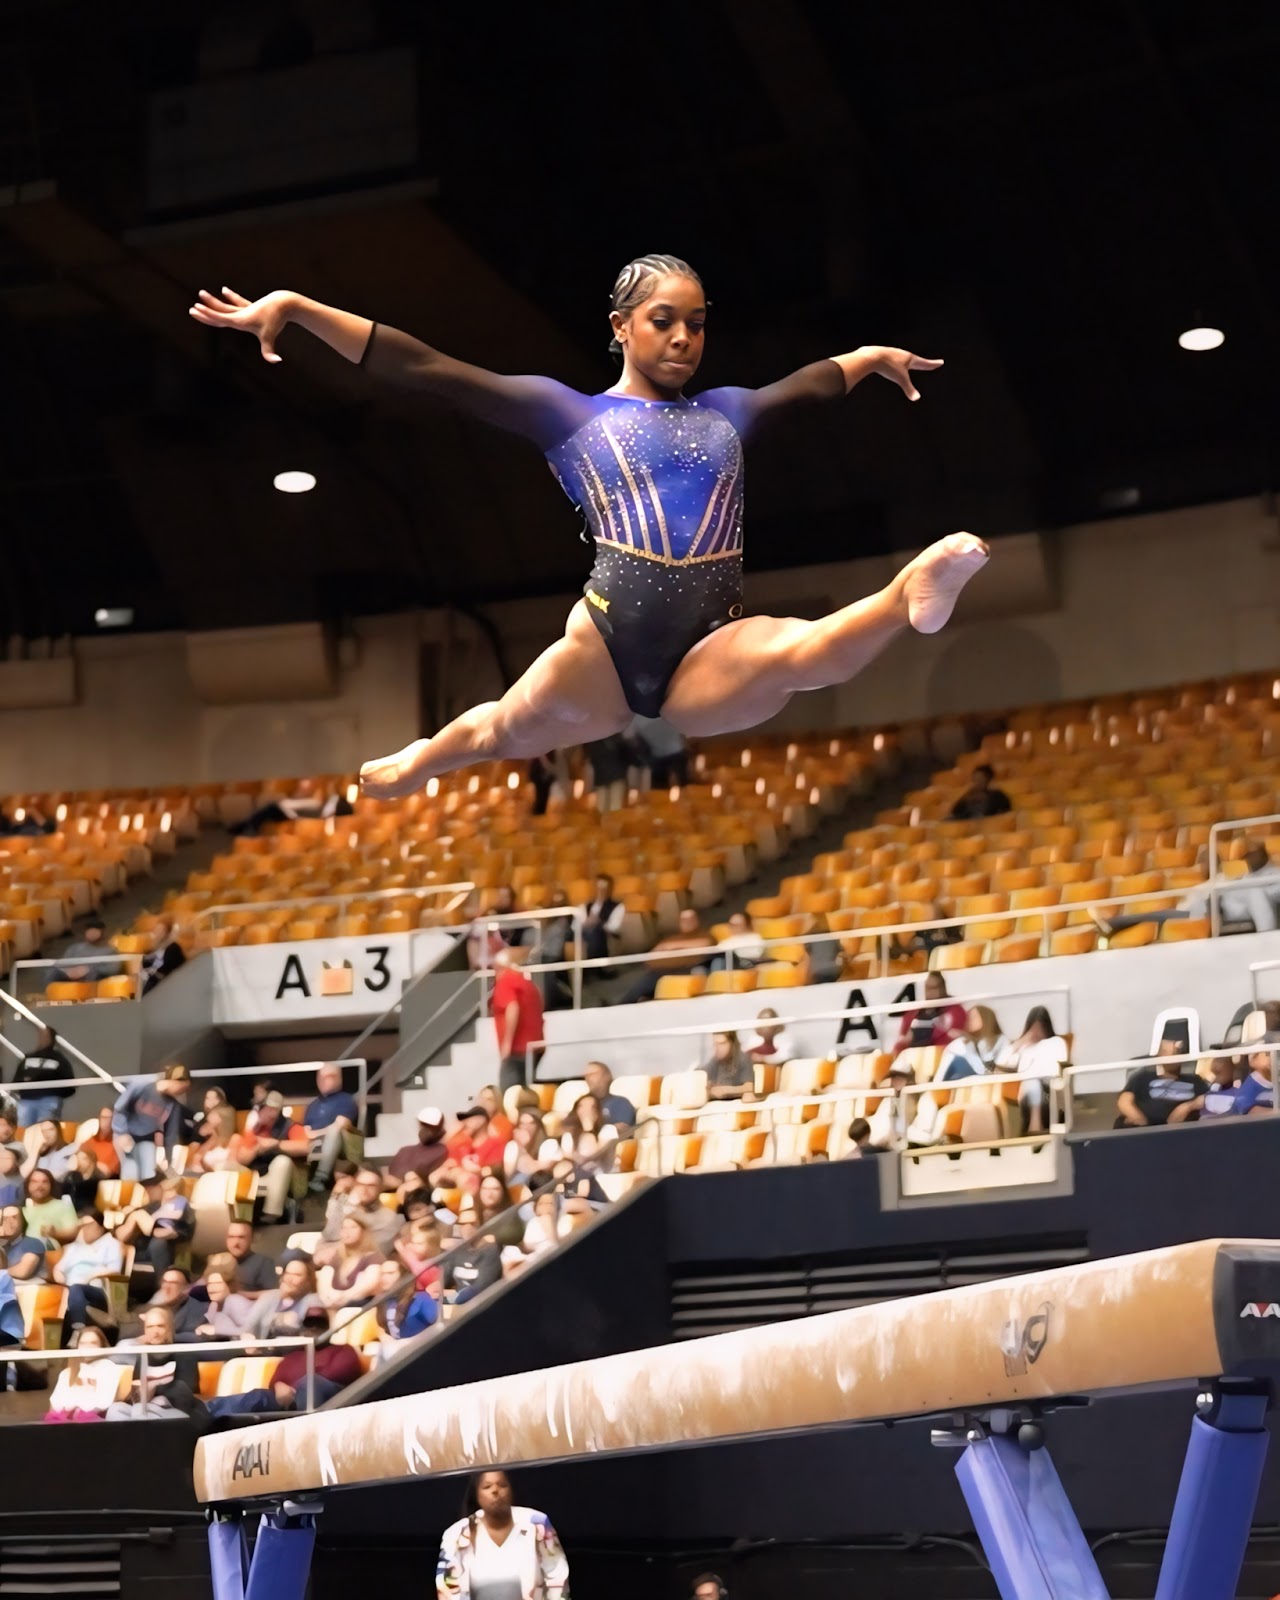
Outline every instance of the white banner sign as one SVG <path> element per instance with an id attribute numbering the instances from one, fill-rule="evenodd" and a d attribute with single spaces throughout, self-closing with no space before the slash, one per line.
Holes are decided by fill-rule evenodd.
<path id="1" fill-rule="evenodd" d="M 247 1027 L 262 1023 L 330 1021 L 357 1026 L 377 1016 L 398 1000 L 407 982 L 425 969 L 436 965 L 455 948 L 455 940 L 442 930 L 426 929 L 407 934 L 323 939 L 298 943 L 226 947 L 213 950 L 213 1024 L 222 1027 Z"/>

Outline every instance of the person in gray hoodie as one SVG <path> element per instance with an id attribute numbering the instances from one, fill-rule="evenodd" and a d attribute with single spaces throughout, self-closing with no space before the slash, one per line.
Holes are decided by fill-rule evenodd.
<path id="1" fill-rule="evenodd" d="M 185 1066 L 173 1064 L 157 1075 L 135 1079 L 129 1084 L 116 1102 L 112 1120 L 114 1142 L 121 1161 L 121 1176 L 143 1181 L 156 1174 L 158 1149 L 171 1150 L 181 1124 L 184 1102 L 191 1086 L 190 1074 Z"/>

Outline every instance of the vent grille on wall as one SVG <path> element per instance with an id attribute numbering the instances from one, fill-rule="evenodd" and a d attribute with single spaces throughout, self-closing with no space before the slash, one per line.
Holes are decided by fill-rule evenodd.
<path id="1" fill-rule="evenodd" d="M 686 1274 L 674 1268 L 671 1281 L 672 1337 L 678 1340 L 731 1331 L 1067 1265 L 1088 1259 L 1089 1251 L 1082 1237 L 1025 1245 L 998 1243 L 931 1248 L 921 1252 L 810 1259 L 770 1268 L 750 1268 L 747 1264 L 702 1265 Z"/>

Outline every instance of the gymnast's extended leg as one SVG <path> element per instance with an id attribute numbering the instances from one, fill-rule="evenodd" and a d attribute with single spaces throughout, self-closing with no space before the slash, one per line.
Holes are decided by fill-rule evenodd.
<path id="1" fill-rule="evenodd" d="M 564 637 L 542 653 L 524 675 L 497 701 L 481 704 L 462 714 L 429 739 L 418 740 L 391 756 L 370 761 L 361 768 L 361 789 L 372 798 L 394 799 L 413 792 L 431 778 L 486 759 L 527 759 L 563 746 L 595 741 L 621 731 L 632 717 L 606 645 L 581 600 L 570 613 Z"/>
<path id="2" fill-rule="evenodd" d="M 965 582 L 989 559 L 986 544 L 965 532 L 938 541 L 905 567 L 885 589 L 816 621 L 757 617 L 725 625 L 699 642 L 684 659 L 672 678 L 662 710 L 663 717 L 688 736 L 707 736 L 753 727 L 779 712 L 794 693 L 844 683 L 862 670 L 896 635 L 910 627 L 927 634 L 943 627 Z"/>

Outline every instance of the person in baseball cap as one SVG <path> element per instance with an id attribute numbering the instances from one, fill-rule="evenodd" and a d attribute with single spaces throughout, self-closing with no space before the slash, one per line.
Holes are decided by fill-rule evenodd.
<path id="1" fill-rule="evenodd" d="M 428 1186 L 433 1174 L 447 1159 L 447 1149 L 444 1141 L 445 1119 L 442 1110 L 434 1106 L 425 1106 L 417 1114 L 417 1140 L 397 1150 L 383 1170 L 384 1182 L 389 1189 L 398 1189 L 410 1172 L 416 1172 Z"/>

